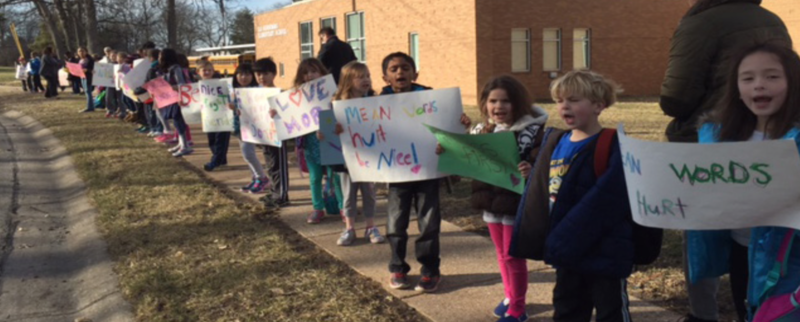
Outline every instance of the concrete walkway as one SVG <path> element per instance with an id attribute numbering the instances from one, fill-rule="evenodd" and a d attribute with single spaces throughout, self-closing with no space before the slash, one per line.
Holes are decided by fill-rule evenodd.
<path id="1" fill-rule="evenodd" d="M 0 322 L 77 321 L 85 322 L 116 321 L 133 321 L 132 310 L 119 291 L 117 277 L 112 270 L 113 264 L 107 254 L 107 248 L 95 226 L 96 211 L 87 200 L 84 183 L 78 176 L 66 151 L 50 131 L 34 120 L 17 112 L 8 112 L 0 116 L 0 256 Z"/>
<path id="2" fill-rule="evenodd" d="M 504 295 L 493 244 L 489 238 L 467 232 L 448 222 L 442 222 L 441 244 L 442 270 L 443 278 L 438 291 L 433 294 L 422 294 L 411 291 L 392 290 L 388 288 L 388 261 L 391 253 L 388 244 L 373 245 L 363 238 L 364 224 L 360 220 L 356 230 L 359 239 L 354 245 L 347 247 L 336 246 L 336 241 L 345 226 L 339 217 L 328 217 L 322 223 L 315 225 L 306 224 L 306 216 L 312 211 L 308 177 L 301 178 L 296 165 L 290 165 L 290 199 L 293 205 L 281 209 L 280 216 L 288 225 L 323 249 L 352 267 L 361 274 L 374 280 L 385 288 L 388 292 L 404 301 L 435 322 L 466 321 L 496 321 L 491 312 Z M 540 262 L 529 261 L 529 286 L 527 298 L 527 312 L 531 317 L 530 321 L 550 321 L 552 314 L 551 297 L 555 279 L 554 271 Z M 213 180 L 236 191 L 250 181 L 250 173 L 240 154 L 235 136 L 232 140 L 228 158 L 229 165 L 205 174 Z M 631 309 L 634 321 L 662 322 L 675 321 L 679 315 L 631 296 Z M 199 169 L 210 160 L 206 137 L 197 126 L 192 126 L 195 153 L 184 158 L 191 164 Z M 418 232 L 413 222 L 409 230 L 410 237 L 407 262 L 412 266 L 411 279 L 413 284 L 419 277 L 419 264 L 414 260 L 414 241 Z M 386 201 L 383 197 L 378 203 L 376 222 L 385 235 L 386 211 Z M 256 202 L 260 195 L 242 194 Z"/>

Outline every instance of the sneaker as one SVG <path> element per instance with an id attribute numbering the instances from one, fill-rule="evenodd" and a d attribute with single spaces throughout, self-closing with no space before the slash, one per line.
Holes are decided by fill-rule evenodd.
<path id="1" fill-rule="evenodd" d="M 155 141 L 160 143 L 164 143 L 172 139 L 174 135 L 170 134 L 163 134 L 154 138 Z"/>
<path id="2" fill-rule="evenodd" d="M 420 291 L 426 293 L 431 293 L 436 291 L 441 278 L 438 276 L 429 277 L 424 275 L 420 280 L 417 286 L 415 287 L 415 291 Z"/>
<path id="3" fill-rule="evenodd" d="M 509 307 L 510 300 L 506 297 L 504 300 L 500 302 L 496 308 L 494 309 L 493 314 L 496 317 L 500 318 L 504 317 Z"/>
<path id="4" fill-rule="evenodd" d="M 256 181 L 256 178 L 252 178 L 250 183 L 248 185 L 244 186 L 243 186 L 239 189 L 243 192 L 246 192 L 250 190 L 252 188 Z"/>
<path id="5" fill-rule="evenodd" d="M 346 229 L 341 235 L 337 241 L 337 245 L 342 246 L 348 246 L 352 244 L 356 238 L 355 230 L 353 229 Z"/>
<path id="6" fill-rule="evenodd" d="M 322 219 L 324 216 L 324 211 L 319 210 L 315 210 L 314 212 L 307 217 L 307 223 L 311 224 L 315 224 L 320 223 Z M 355 234 L 353 232 L 353 239 Z"/>
<path id="7" fill-rule="evenodd" d="M 109 118 L 112 117 L 112 114 L 107 112 L 106 114 L 105 112 L 105 118 Z"/>
<path id="8" fill-rule="evenodd" d="M 373 226 L 374 227 L 367 228 L 365 232 L 365 237 L 369 239 L 370 243 L 375 244 L 385 243 L 385 237 L 381 235 L 379 230 L 378 228 Z"/>
<path id="9" fill-rule="evenodd" d="M 168 149 L 168 152 L 173 153 L 174 153 L 180 150 L 181 148 L 181 146 L 179 145 L 177 145 L 173 147 Z"/>
<path id="10" fill-rule="evenodd" d="M 204 164 L 203 169 L 208 172 L 210 172 L 214 170 L 215 167 L 216 169 L 216 165 L 211 162 Z"/>
<path id="11" fill-rule="evenodd" d="M 266 179 L 256 179 L 255 182 L 249 191 L 250 193 L 255 194 L 259 194 L 265 192 L 269 187 L 269 181 Z"/>
<path id="12" fill-rule="evenodd" d="M 181 157 L 193 153 L 193 149 L 189 148 L 183 148 L 185 149 L 181 149 L 172 154 L 173 157 Z"/>
<path id="13" fill-rule="evenodd" d="M 277 206 L 281 207 L 285 207 L 289 205 L 290 205 L 290 201 L 287 199 L 285 200 L 275 200 Z M 324 216 L 324 213 L 321 215 Z M 321 216 L 320 218 L 322 218 Z"/>
<path id="14" fill-rule="evenodd" d="M 411 287 L 411 284 L 409 283 L 407 275 L 404 273 L 392 273 L 390 278 L 390 282 L 389 284 L 390 288 L 395 289 L 407 289 Z"/>
<path id="15" fill-rule="evenodd" d="M 147 136 L 150 137 L 158 137 L 162 135 L 162 132 L 152 131 L 150 131 Z"/>
<path id="16" fill-rule="evenodd" d="M 497 322 L 524 322 L 528 320 L 528 318 L 527 313 L 522 313 L 519 317 L 515 317 L 508 315 L 506 315 L 500 318 Z"/>

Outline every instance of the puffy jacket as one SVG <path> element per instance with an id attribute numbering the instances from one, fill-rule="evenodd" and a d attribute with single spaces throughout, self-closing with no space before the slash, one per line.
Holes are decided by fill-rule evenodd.
<path id="1" fill-rule="evenodd" d="M 552 151 L 566 131 L 548 129 L 530 177 L 517 215 L 510 253 L 513 257 L 537 256 L 535 248 L 543 246 L 543 257 L 545 262 L 558 268 L 566 268 L 583 273 L 611 278 L 627 278 L 633 269 L 634 250 L 631 212 L 623 169 L 619 141 L 615 135 L 611 147 L 608 170 L 597 179 L 594 168 L 594 155 L 596 140 L 583 148 L 573 159 L 570 169 L 564 177 L 552 210 L 548 210 L 547 180 L 542 177 L 550 173 L 542 169 L 549 169 Z M 548 217 L 550 222 L 549 231 L 541 226 Z M 541 242 L 542 234 L 546 234 L 545 243 Z"/>
<path id="2" fill-rule="evenodd" d="M 473 180 L 471 201 L 473 209 L 488 211 L 495 214 L 515 216 L 516 212 L 521 196 L 514 192 L 486 183 L 477 180 Z M 547 112 L 540 108 L 534 106 L 533 109 L 538 117 L 526 115 L 510 127 L 507 131 L 514 132 L 521 160 L 533 163 L 542 141 L 544 131 L 543 128 L 548 118 Z M 484 123 L 479 123 L 472 131 L 473 134 L 494 133 L 494 125 L 488 125 Z"/>
<path id="3" fill-rule="evenodd" d="M 42 64 L 40 58 L 36 57 L 30 61 L 30 71 L 31 75 L 40 75 L 41 65 Z"/>
<path id="4" fill-rule="evenodd" d="M 325 44 L 323 44 L 318 55 L 318 58 L 334 77 L 334 81 L 338 84 L 341 68 L 349 62 L 357 60 L 357 58 L 352 48 L 349 44 L 342 41 L 335 36 L 331 36 Z"/>
<path id="5" fill-rule="evenodd" d="M 673 118 L 666 130 L 667 137 L 674 142 L 697 142 L 697 131 L 698 117 L 709 110 L 721 97 L 732 57 L 738 48 L 770 40 L 776 40 L 791 43 L 787 28 L 778 16 L 760 6 L 761 0 L 730 0 L 721 4 L 696 14 L 691 12 L 681 20 L 673 36 L 668 67 L 661 89 L 660 105 L 665 114 Z"/>

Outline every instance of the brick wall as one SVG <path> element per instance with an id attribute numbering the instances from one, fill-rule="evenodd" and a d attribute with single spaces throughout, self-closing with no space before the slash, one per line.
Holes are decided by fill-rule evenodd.
<path id="1" fill-rule="evenodd" d="M 762 6 L 775 13 L 783 20 L 787 27 L 793 40 L 794 47 L 796 51 L 800 51 L 800 1 L 796 0 L 766 0 L 762 2 Z"/>

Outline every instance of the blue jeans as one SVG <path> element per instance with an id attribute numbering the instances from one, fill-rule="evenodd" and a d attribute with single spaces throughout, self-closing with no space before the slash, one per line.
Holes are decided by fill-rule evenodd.
<path id="1" fill-rule="evenodd" d="M 87 80 L 86 78 L 82 78 L 81 80 L 87 99 L 87 106 L 86 110 L 89 111 L 94 111 L 94 101 L 92 95 L 92 86 L 91 81 Z"/>

